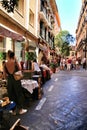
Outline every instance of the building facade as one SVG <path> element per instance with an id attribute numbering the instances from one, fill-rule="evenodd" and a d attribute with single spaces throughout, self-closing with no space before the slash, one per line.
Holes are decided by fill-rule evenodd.
<path id="1" fill-rule="evenodd" d="M 54 30 L 54 24 L 56 21 L 56 25 L 58 29 L 59 32 L 60 28 L 59 18 L 57 18 L 54 12 L 58 15 L 58 11 L 57 9 L 55 0 L 20 0 L 18 1 L 18 5 L 14 10 L 14 12 L 12 12 L 8 13 L 2 5 L 0 1 L 0 52 L 6 53 L 9 49 L 13 50 L 15 53 L 18 59 L 18 61 L 25 60 L 25 55 L 26 49 L 28 46 L 30 52 L 36 52 L 37 56 L 38 54 L 40 49 L 44 51 L 46 51 L 47 55 L 49 55 L 48 53 L 49 49 L 54 47 L 54 35 L 55 37 Z M 54 3 L 53 5 L 50 3 Z M 22 54 L 21 56 L 21 52 L 23 52 Z"/>
<path id="2" fill-rule="evenodd" d="M 86 48 L 87 50 L 87 0 L 82 0 L 82 6 L 80 14 L 77 28 L 76 33 L 76 53 L 77 57 L 81 57 L 81 59 L 85 57 L 86 58 L 87 53 Z"/>

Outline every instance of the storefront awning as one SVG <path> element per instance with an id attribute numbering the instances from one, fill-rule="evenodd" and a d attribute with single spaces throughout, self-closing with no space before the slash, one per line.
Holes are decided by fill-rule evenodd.
<path id="1" fill-rule="evenodd" d="M 9 28 L 8 28 L 5 26 L 1 24 L 0 25 L 0 35 L 3 36 L 11 38 L 17 41 L 24 41 L 24 37 L 16 32 L 12 30 Z"/>

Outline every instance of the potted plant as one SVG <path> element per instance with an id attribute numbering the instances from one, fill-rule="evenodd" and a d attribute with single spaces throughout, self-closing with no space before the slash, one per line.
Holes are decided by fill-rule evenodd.
<path id="1" fill-rule="evenodd" d="M 4 56 L 2 52 L 0 52 L 0 60 L 3 60 Z"/>
<path id="2" fill-rule="evenodd" d="M 53 62 L 51 62 L 50 65 L 51 70 L 54 74 L 56 70 L 56 64 Z"/>
<path id="3" fill-rule="evenodd" d="M 36 55 L 35 52 L 26 52 L 26 56 L 27 64 L 27 69 L 31 70 L 31 61 L 35 59 L 36 59 Z"/>

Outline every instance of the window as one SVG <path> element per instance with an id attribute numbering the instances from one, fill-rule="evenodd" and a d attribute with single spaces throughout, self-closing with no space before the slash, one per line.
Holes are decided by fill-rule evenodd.
<path id="1" fill-rule="evenodd" d="M 32 26 L 34 26 L 34 14 L 31 10 L 30 8 L 29 20 L 29 24 Z"/>
<path id="2" fill-rule="evenodd" d="M 24 0 L 19 0 L 18 5 L 18 6 L 16 7 L 18 11 L 22 16 L 24 13 Z"/>

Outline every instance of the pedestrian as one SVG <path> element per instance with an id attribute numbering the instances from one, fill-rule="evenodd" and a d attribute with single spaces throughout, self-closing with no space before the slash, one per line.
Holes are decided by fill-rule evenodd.
<path id="1" fill-rule="evenodd" d="M 67 59 L 67 70 L 71 71 L 69 70 L 71 70 L 71 66 L 72 60 L 71 59 Z"/>
<path id="2" fill-rule="evenodd" d="M 8 96 L 10 100 L 15 102 L 16 104 L 16 108 L 12 111 L 14 112 L 12 112 L 15 116 L 17 113 L 22 114 L 28 111 L 26 110 L 28 109 L 23 109 L 23 105 L 25 100 L 21 84 L 21 81 L 19 80 L 15 80 L 13 75 L 15 74 L 13 73 L 19 70 L 20 70 L 19 64 L 18 63 L 16 59 L 15 61 L 15 56 L 14 52 L 11 51 L 10 53 L 8 50 L 8 57 L 7 61 L 4 66 L 4 74 L 7 80 L 7 86 Z"/>
<path id="3" fill-rule="evenodd" d="M 76 70 L 79 69 L 79 63 L 77 58 L 76 60 L 76 64 L 75 62 L 76 66 Z"/>
<path id="4" fill-rule="evenodd" d="M 85 56 L 82 60 L 83 69 L 86 69 L 86 59 Z"/>

